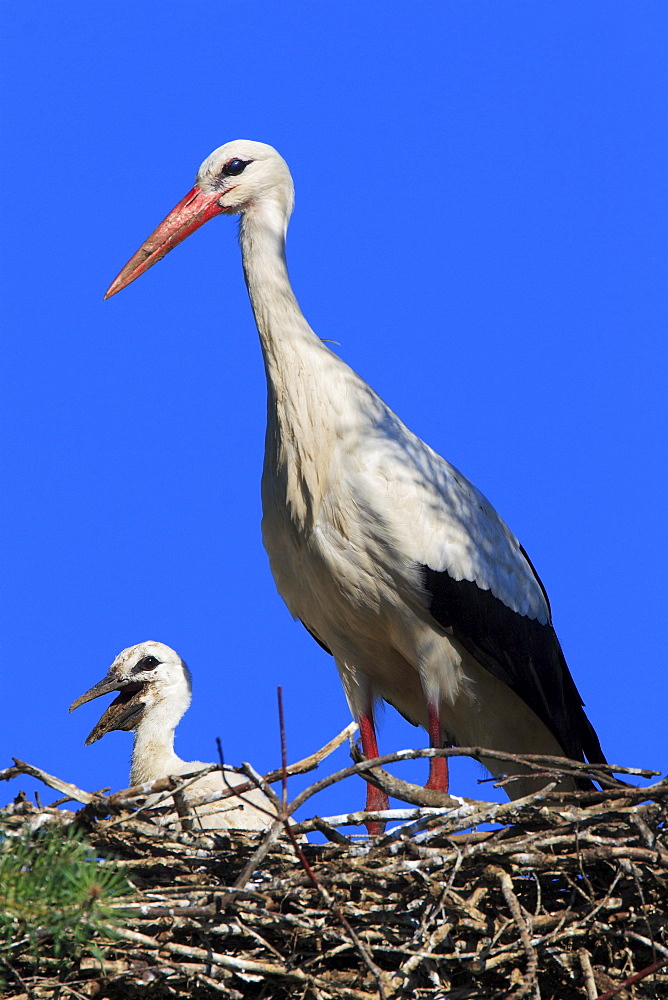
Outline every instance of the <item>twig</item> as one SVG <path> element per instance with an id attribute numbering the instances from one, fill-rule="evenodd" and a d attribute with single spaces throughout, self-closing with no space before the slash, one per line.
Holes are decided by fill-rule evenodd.
<path id="1" fill-rule="evenodd" d="M 639 941 L 648 948 L 664 956 L 665 959 L 668 960 L 668 949 L 657 942 L 653 941 L 646 937 L 628 929 L 624 930 L 623 932 L 614 930 L 605 925 L 596 924 L 598 928 L 617 937 L 624 937 Z"/>
<path id="2" fill-rule="evenodd" d="M 8 960 L 4 956 L 0 955 L 0 960 L 18 982 L 25 992 L 29 1000 L 33 1000 L 34 995 L 32 991 L 20 974 Z"/>
<path id="3" fill-rule="evenodd" d="M 78 998 L 78 1000 L 90 1000 L 85 995 L 73 989 L 72 987 L 65 983 L 61 982 L 57 984 L 59 989 L 64 989 L 70 994 Z"/>
<path id="4" fill-rule="evenodd" d="M 17 758 L 12 758 L 16 764 L 16 768 L 10 768 L 6 771 L 15 771 L 16 773 L 9 776 L 14 777 L 21 772 L 35 778 L 50 787 L 68 796 L 69 798 L 84 804 L 89 804 L 94 800 L 95 796 L 80 789 L 76 786 L 51 775 L 39 768 L 33 766 Z M 8 772 L 2 772 L 3 775 Z"/>
<path id="5" fill-rule="evenodd" d="M 225 767 L 221 740 L 217 736 L 216 741 L 223 782 L 227 789 L 227 793 L 252 809 L 258 811 L 273 820 L 275 815 L 273 811 L 267 809 L 258 802 L 252 802 L 244 798 L 244 791 L 248 789 L 246 785 L 231 785 L 227 776 L 227 768 Z M 243 762 L 242 767 L 234 770 L 243 773 L 250 778 L 252 783 L 251 787 L 260 788 L 276 805 L 277 799 L 272 790 L 249 764 Z M 208 803 L 203 799 L 196 804 L 201 806 Z M 281 809 L 276 809 L 277 814 Z"/>
<path id="6" fill-rule="evenodd" d="M 277 690 L 279 719 L 281 754 L 281 766 L 282 772 L 281 776 L 282 798 L 282 802 L 283 810 L 287 817 L 288 794 L 287 793 L 287 751 L 282 692 L 282 687 L 278 686 Z"/>
<path id="7" fill-rule="evenodd" d="M 188 946 L 170 941 L 157 941 L 149 936 L 120 927 L 114 930 L 116 936 L 150 950 L 163 951 L 188 958 L 195 958 L 210 964 L 241 973 L 248 973 L 263 976 L 275 976 L 310 986 L 311 982 L 326 989 L 328 984 L 319 977 L 308 976 L 299 969 L 292 969 L 272 963 L 246 959 L 240 959 L 235 956 L 222 954 L 211 950 Z M 339 995 L 355 1000 L 372 1000 L 371 995 L 362 991 L 339 987 Z"/>
<path id="8" fill-rule="evenodd" d="M 337 830 L 335 826 L 331 824 L 325 819 L 315 815 L 309 822 L 312 829 L 321 833 L 331 842 L 336 844 L 348 846 L 352 843 L 350 839 Z"/>
<path id="9" fill-rule="evenodd" d="M 275 814 L 279 815 L 283 807 L 282 801 L 276 794 L 270 784 L 247 762 L 242 762 L 240 770 L 252 781 L 256 788 L 260 789 L 272 802 L 275 808 Z M 272 815 L 272 819 L 274 814 L 267 812 L 268 815 Z M 254 803 L 254 807 L 258 808 L 257 804 Z"/>
<path id="10" fill-rule="evenodd" d="M 584 982 L 588 1000 L 597 1000 L 598 996 L 598 989 L 595 980 L 589 952 L 585 947 L 578 950 L 578 956 L 583 974 Z"/>
<path id="11" fill-rule="evenodd" d="M 279 837 L 284 828 L 283 817 L 278 817 L 272 826 L 265 835 L 261 843 L 249 860 L 240 874 L 235 881 L 232 888 L 236 890 L 243 889 L 251 877 L 257 867 L 267 855 Z M 222 899 L 222 905 L 225 905 L 230 899 L 232 894 L 228 893 Z"/>
<path id="12" fill-rule="evenodd" d="M 508 1000 L 519 1000 L 533 990 L 535 995 L 539 996 L 537 988 L 536 974 L 538 965 L 538 958 L 536 950 L 532 943 L 528 925 L 530 918 L 525 915 L 515 894 L 511 877 L 500 867 L 493 865 L 488 865 L 486 871 L 498 880 L 502 893 L 518 929 L 521 941 L 526 954 L 527 962 L 523 981 L 513 993 L 508 995 Z"/>
<path id="13" fill-rule="evenodd" d="M 0 781 L 10 780 L 16 777 L 25 772 L 18 766 L 13 766 L 15 767 L 10 767 L 0 770 Z"/>
<path id="14" fill-rule="evenodd" d="M 632 975 L 604 994 L 600 995 L 595 994 L 593 1000 L 608 1000 L 620 992 L 627 987 L 631 986 L 657 971 L 668 963 L 668 956 L 653 963 L 639 972 Z"/>

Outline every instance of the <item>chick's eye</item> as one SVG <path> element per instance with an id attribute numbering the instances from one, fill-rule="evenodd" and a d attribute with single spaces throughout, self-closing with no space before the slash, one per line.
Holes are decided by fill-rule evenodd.
<path id="1" fill-rule="evenodd" d="M 154 655 L 147 655 L 137 662 L 132 672 L 138 672 L 151 669 L 158 665 L 159 661 Z"/>
<path id="2" fill-rule="evenodd" d="M 246 161 L 236 158 L 228 162 L 223 168 L 222 172 L 223 176 L 237 176 L 243 172 L 249 161 Z"/>

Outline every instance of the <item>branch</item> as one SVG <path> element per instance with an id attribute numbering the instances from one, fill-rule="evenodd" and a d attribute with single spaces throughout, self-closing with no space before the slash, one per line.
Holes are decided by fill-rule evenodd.
<path id="1" fill-rule="evenodd" d="M 16 772 L 7 777 L 14 777 L 20 774 L 25 774 L 35 778 L 50 787 L 66 795 L 70 799 L 89 805 L 96 797 L 94 794 L 83 791 L 76 786 L 51 775 L 41 769 L 31 765 L 17 758 L 13 758 L 16 768 L 9 768 L 4 772 L 0 772 L 0 777 L 8 772 Z"/>

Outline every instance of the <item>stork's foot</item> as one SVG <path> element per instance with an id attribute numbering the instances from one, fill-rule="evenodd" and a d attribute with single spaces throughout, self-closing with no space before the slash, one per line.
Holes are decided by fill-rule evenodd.
<path id="1" fill-rule="evenodd" d="M 428 780 L 424 788 L 440 791 L 446 793 L 449 791 L 449 779 L 448 760 L 444 757 L 432 757 L 430 760 L 430 771 Z"/>
<path id="2" fill-rule="evenodd" d="M 367 782 L 367 796 L 365 810 L 369 812 L 383 811 L 389 809 L 389 799 L 386 793 Z M 385 832 L 386 823 L 381 821 L 369 821 L 365 823 L 369 836 L 378 836 Z"/>

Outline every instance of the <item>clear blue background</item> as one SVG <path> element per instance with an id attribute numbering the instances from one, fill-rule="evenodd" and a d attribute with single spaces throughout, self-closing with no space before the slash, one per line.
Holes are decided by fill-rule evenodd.
<path id="1" fill-rule="evenodd" d="M 244 2 L 5 2 L 2 6 L 2 285 L 4 322 L 2 551 L 2 683 L 0 768 L 16 755 L 87 789 L 126 786 L 132 737 L 116 732 L 87 750 L 82 743 L 105 706 L 99 701 L 68 717 L 68 703 L 100 678 L 121 648 L 152 637 L 177 648 L 194 671 L 194 704 L 179 728 L 176 750 L 186 759 L 213 760 L 219 734 L 231 764 L 246 758 L 262 771 L 279 763 L 276 685 L 284 685 L 290 759 L 307 755 L 348 723 L 349 716 L 333 662 L 290 617 L 276 592 L 261 544 L 259 488 L 266 402 L 261 357 L 243 282 L 233 220 L 217 218 L 119 296 L 105 303 L 101 295 L 126 260 L 191 185 L 199 163 L 216 145 L 241 136 L 275 144 L 293 169 L 298 199 L 287 245 L 292 279 L 307 318 L 410 425 L 484 491 L 524 544 L 547 587 L 568 661 L 611 762 L 666 769 L 666 330 L 666 4 L 659 2 L 480 2 Z M 424 744 L 425 736 L 388 709 L 381 722 L 381 750 Z M 356 778 L 316 804 L 321 814 L 351 810 L 363 803 L 363 784 Z M 479 765 L 453 764 L 453 791 L 478 796 Z M 0 803 L 35 784 L 24 779 L 0 786 Z M 426 764 L 399 773 L 423 777 Z M 343 749 L 327 766 L 347 763 Z"/>

